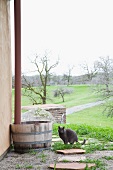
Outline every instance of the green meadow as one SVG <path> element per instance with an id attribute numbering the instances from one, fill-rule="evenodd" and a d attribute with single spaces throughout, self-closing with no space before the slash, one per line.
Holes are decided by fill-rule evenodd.
<path id="1" fill-rule="evenodd" d="M 74 106 L 75 106 L 88 103 L 90 102 L 94 102 L 98 100 L 99 100 L 99 95 L 93 90 L 91 86 L 85 85 L 74 85 L 72 86 L 63 86 L 64 88 L 68 88 L 73 90 L 73 93 L 69 94 L 66 94 L 65 97 L 65 102 L 62 102 L 62 98 L 60 97 L 53 97 L 53 91 L 59 87 L 60 86 L 47 86 L 47 103 L 51 103 L 64 105 L 67 108 Z M 26 97 L 22 95 L 22 99 L 21 97 L 22 103 L 21 101 L 22 105 L 22 106 L 29 105 L 31 105 L 32 104 L 30 100 Z M 12 94 L 13 104 L 14 102 L 14 89 L 12 89 Z M 21 93 L 23 94 L 23 90 L 24 90 L 22 87 Z"/>
<path id="2" fill-rule="evenodd" d="M 66 107 L 67 108 L 92 102 L 95 102 L 101 100 L 101 98 L 99 94 L 94 91 L 92 86 L 88 85 L 75 85 L 71 86 L 65 86 L 65 88 L 69 88 L 73 90 L 73 93 L 64 95 L 65 101 L 66 102 L 62 102 L 62 98 L 60 97 L 56 97 L 56 99 L 53 95 L 53 91 L 59 86 L 47 86 L 47 94 L 48 100 L 47 98 L 47 103 L 60 104 Z M 85 109 L 81 111 L 68 115 L 66 120 L 68 124 L 73 124 L 80 125 L 85 124 L 90 126 L 103 127 L 112 127 L 113 125 L 113 118 L 107 117 L 107 115 L 102 113 L 104 108 L 101 105 L 90 108 L 86 109 Z M 29 99 L 29 98 L 22 95 L 21 101 L 21 105 L 24 106 L 28 105 L 32 105 L 32 103 Z M 14 90 L 12 90 L 12 109 L 14 114 Z M 23 92 L 24 88 L 23 90 L 22 88 L 22 94 Z"/>
<path id="3" fill-rule="evenodd" d="M 67 115 L 67 123 L 80 125 L 83 124 L 89 125 L 93 126 L 92 125 L 96 127 L 113 127 L 113 118 L 109 117 L 107 117 L 107 115 L 103 113 L 103 111 L 104 107 L 100 105 L 96 106 L 91 108 L 85 109 L 81 111 L 73 113 L 74 114 Z"/>

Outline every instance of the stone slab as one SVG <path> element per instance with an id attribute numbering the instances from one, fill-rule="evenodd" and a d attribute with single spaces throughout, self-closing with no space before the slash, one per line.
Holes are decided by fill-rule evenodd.
<path id="1" fill-rule="evenodd" d="M 81 149 L 67 149 L 63 150 L 56 150 L 57 153 L 66 154 L 64 155 L 75 154 L 82 154 L 86 152 L 85 150 Z"/>
<path id="2" fill-rule="evenodd" d="M 63 162 L 64 160 L 70 162 L 78 162 L 82 160 L 82 161 L 86 159 L 86 157 L 84 156 L 76 155 L 72 156 L 74 155 L 70 156 L 66 155 L 58 158 L 58 162 Z"/>
<path id="3" fill-rule="evenodd" d="M 54 164 L 50 164 L 49 168 L 54 169 L 55 168 L 57 170 L 63 170 L 61 169 L 66 170 L 85 170 L 86 166 L 88 166 L 90 168 L 96 166 L 95 164 L 91 163 L 85 164 L 87 163 L 57 163 L 56 165 Z"/>

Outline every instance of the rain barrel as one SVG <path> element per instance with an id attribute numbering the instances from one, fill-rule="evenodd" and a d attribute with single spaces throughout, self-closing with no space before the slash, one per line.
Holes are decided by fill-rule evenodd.
<path id="1" fill-rule="evenodd" d="M 44 149 L 49 149 L 51 148 L 52 136 L 52 122 L 50 121 L 26 121 L 28 122 L 23 122 L 20 124 L 12 124 L 11 127 L 12 140 L 13 142 L 15 152 L 22 153 L 28 152 L 31 149 L 37 150 Z"/>

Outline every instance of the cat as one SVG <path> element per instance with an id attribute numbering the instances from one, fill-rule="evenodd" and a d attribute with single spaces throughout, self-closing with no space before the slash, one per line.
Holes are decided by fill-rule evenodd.
<path id="1" fill-rule="evenodd" d="M 78 142 L 78 138 L 76 132 L 70 129 L 65 129 L 65 127 L 62 127 L 58 126 L 58 130 L 59 136 L 63 141 L 65 145 L 66 144 L 69 142 L 70 144 L 74 144 L 74 142 Z M 84 141 L 80 144 L 83 145 L 84 145 L 86 141 L 85 138 Z"/>

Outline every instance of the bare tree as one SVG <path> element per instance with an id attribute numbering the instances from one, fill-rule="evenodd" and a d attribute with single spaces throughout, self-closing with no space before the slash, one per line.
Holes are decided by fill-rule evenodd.
<path id="1" fill-rule="evenodd" d="M 42 57 L 41 57 L 38 55 L 36 55 L 34 60 L 31 61 L 31 63 L 36 67 L 36 71 L 40 78 L 41 84 L 40 88 L 38 85 L 38 88 L 34 88 L 32 83 L 31 85 L 30 82 L 28 82 L 25 78 L 25 76 L 23 77 L 25 81 L 24 87 L 25 87 L 24 95 L 25 95 L 32 99 L 33 103 L 34 104 L 38 104 L 37 99 L 39 96 L 40 101 L 42 104 L 46 104 L 47 94 L 47 85 L 48 81 L 51 77 L 52 73 L 50 73 L 52 69 L 56 67 L 57 66 L 59 62 L 57 60 L 54 64 L 50 64 L 50 60 L 47 53 L 44 53 L 46 54 Z M 35 97 L 32 95 L 35 94 Z"/>
<path id="2" fill-rule="evenodd" d="M 86 81 L 91 81 L 93 77 L 95 77 L 97 73 L 97 67 L 96 69 L 95 63 L 93 63 L 95 64 L 90 67 L 87 62 L 83 62 L 85 63 L 81 64 L 82 69 L 84 70 L 84 74 L 86 75 L 85 78 L 86 76 Z"/>
<path id="3" fill-rule="evenodd" d="M 103 114 L 106 114 L 108 118 L 109 117 L 113 118 L 113 105 L 112 101 L 109 101 L 107 102 L 103 105 L 104 109 L 103 110 Z"/>
<path id="4" fill-rule="evenodd" d="M 112 99 L 110 100 L 106 100 L 105 104 L 103 105 L 104 109 L 103 112 L 105 115 L 106 113 L 108 117 L 113 117 L 113 109 L 112 98 L 109 98 L 113 96 L 112 82 L 113 72 L 113 59 L 112 59 L 108 56 L 106 57 L 99 57 L 99 60 L 95 62 L 95 65 L 98 70 L 98 75 L 100 84 L 101 84 L 98 91 L 101 93 L 105 100 L 106 99 Z M 105 87 L 101 86 L 104 85 L 105 85 Z"/>
<path id="5" fill-rule="evenodd" d="M 63 80 L 66 81 L 67 81 L 67 86 L 71 85 L 70 84 L 70 83 L 72 76 L 72 71 L 75 66 L 73 65 L 74 66 L 69 66 L 68 64 L 68 69 L 67 74 L 66 72 L 63 76 Z"/>
<path id="6" fill-rule="evenodd" d="M 67 94 L 69 94 L 73 92 L 73 91 L 74 90 L 70 89 L 64 87 L 61 87 L 57 88 L 55 91 L 54 89 L 54 93 L 53 91 L 54 95 L 53 93 L 54 97 L 58 97 L 61 96 L 62 100 L 62 102 L 65 102 L 64 96 Z"/>
<path id="7" fill-rule="evenodd" d="M 105 88 L 106 86 L 105 91 L 108 96 L 110 92 L 109 84 L 110 86 L 112 78 L 113 72 L 113 59 L 112 59 L 108 56 L 106 57 L 99 57 L 99 60 L 95 62 L 95 65 L 98 70 L 99 74 L 100 73 L 102 81 L 102 84 L 105 84 Z"/>

